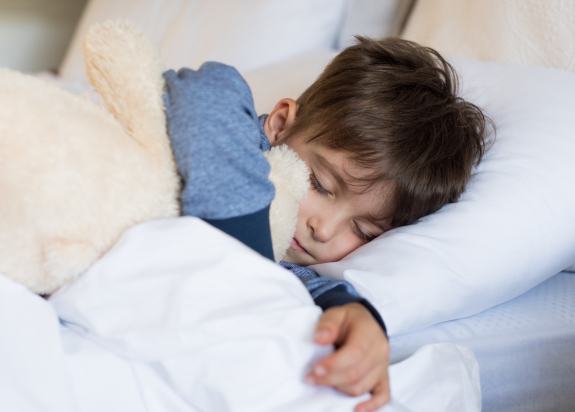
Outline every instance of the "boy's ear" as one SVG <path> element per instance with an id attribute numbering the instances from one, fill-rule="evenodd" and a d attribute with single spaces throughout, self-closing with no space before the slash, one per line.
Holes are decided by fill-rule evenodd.
<path id="1" fill-rule="evenodd" d="M 282 143 L 287 135 L 286 133 L 295 121 L 298 106 L 295 100 L 288 98 L 283 98 L 277 102 L 273 110 L 269 114 L 264 125 L 264 130 L 272 146 L 274 146 Z"/>

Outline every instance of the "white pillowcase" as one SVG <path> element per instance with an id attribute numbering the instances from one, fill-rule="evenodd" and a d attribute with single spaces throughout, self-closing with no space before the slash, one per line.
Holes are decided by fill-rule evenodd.
<path id="1" fill-rule="evenodd" d="M 241 70 L 248 70 L 279 61 L 293 55 L 319 48 L 331 48 L 336 44 L 337 33 L 344 11 L 345 0 L 244 0 L 189 0 L 184 2 L 177 0 L 91 0 L 87 6 L 60 69 L 60 75 L 68 82 L 86 83 L 81 48 L 82 40 L 87 30 L 93 23 L 109 19 L 128 19 L 147 35 L 160 49 L 165 67 L 176 68 L 184 66 L 195 68 L 205 61 L 214 60 L 234 65 Z"/>
<path id="2" fill-rule="evenodd" d="M 575 192 L 570 184 L 575 176 L 575 75 L 559 70 L 473 61 L 460 59 L 453 62 L 462 79 L 462 96 L 482 107 L 497 125 L 497 135 L 495 143 L 475 172 L 467 189 L 458 203 L 447 205 L 437 212 L 412 225 L 390 231 L 338 262 L 314 266 L 320 273 L 349 280 L 376 306 L 385 320 L 391 335 L 400 334 L 440 322 L 474 314 L 517 296 L 575 262 Z M 287 96 L 296 97 L 319 73 L 320 60 L 327 64 L 332 53 L 319 53 L 312 65 L 304 66 L 301 59 L 246 75 L 252 85 L 258 109 L 268 111 L 273 107 L 275 99 Z M 285 81 L 289 89 L 275 80 L 274 72 L 289 73 L 290 69 L 298 75 L 299 85 Z M 314 70 L 306 75 L 298 70 L 307 68 Z"/>

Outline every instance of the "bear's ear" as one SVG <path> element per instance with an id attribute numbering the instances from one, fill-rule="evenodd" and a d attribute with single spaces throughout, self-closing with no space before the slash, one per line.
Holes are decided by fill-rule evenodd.
<path id="1" fill-rule="evenodd" d="M 270 223 L 274 255 L 274 259 L 279 262 L 285 255 L 295 231 L 300 203 L 306 195 L 309 187 L 309 171 L 306 164 L 295 152 L 285 145 L 274 146 L 266 155 L 271 168 L 270 179 L 275 187 L 276 193 L 270 208 Z"/>
<path id="2" fill-rule="evenodd" d="M 106 21 L 93 25 L 88 31 L 83 46 L 87 75 L 92 85 L 101 96 L 107 109 L 115 116 L 129 134 L 145 148 L 152 150 L 170 150 L 166 130 L 162 97 L 164 84 L 159 54 L 155 46 L 130 23 L 123 21 Z"/>

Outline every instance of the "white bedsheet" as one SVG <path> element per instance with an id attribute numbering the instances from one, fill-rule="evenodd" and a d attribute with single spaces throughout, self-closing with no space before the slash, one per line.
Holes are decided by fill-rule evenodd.
<path id="1" fill-rule="evenodd" d="M 0 395 L 2 410 L 23 412 L 32 411 L 217 411 L 350 411 L 359 401 L 327 388 L 312 387 L 302 381 L 311 361 L 328 351 L 311 343 L 312 331 L 320 313 L 300 281 L 288 272 L 254 253 L 238 242 L 196 219 L 184 218 L 149 222 L 131 229 L 113 249 L 76 282 L 45 301 L 0 275 Z M 385 411 L 477 411 L 481 408 L 477 363 L 469 350 L 453 344 L 424 346 L 406 360 L 391 367 L 392 401 Z"/>
<path id="2" fill-rule="evenodd" d="M 575 411 L 575 273 L 562 272 L 516 299 L 474 316 L 437 325 L 417 333 L 409 334 L 392 339 L 392 358 L 396 360 L 404 359 L 423 345 L 442 342 L 459 344 L 470 348 L 476 356 L 480 365 L 484 412 L 570 412 Z"/>

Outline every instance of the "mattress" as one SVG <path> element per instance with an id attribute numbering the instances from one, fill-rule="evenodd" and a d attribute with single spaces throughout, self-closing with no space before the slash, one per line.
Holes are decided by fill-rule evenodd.
<path id="1" fill-rule="evenodd" d="M 575 411 L 575 273 L 562 272 L 516 299 L 471 317 L 443 323 L 418 332 L 392 338 L 392 361 L 404 359 L 424 344 L 440 342 L 454 342 L 469 347 L 474 353 L 479 361 L 483 402 L 483 411 L 529 412 L 542 411 Z"/>

